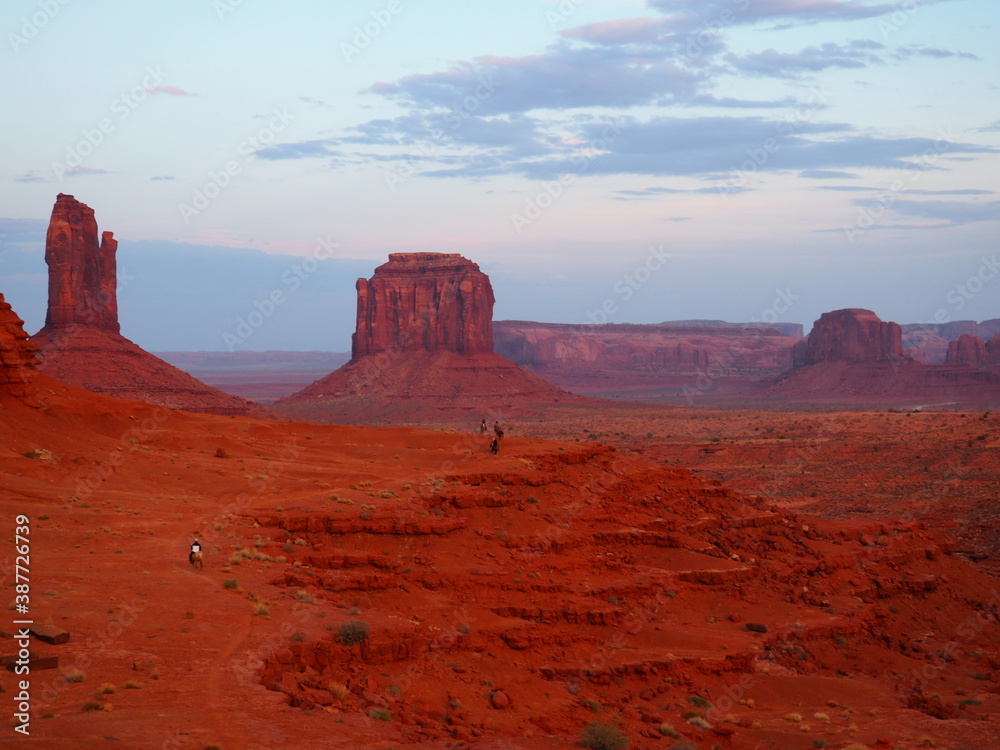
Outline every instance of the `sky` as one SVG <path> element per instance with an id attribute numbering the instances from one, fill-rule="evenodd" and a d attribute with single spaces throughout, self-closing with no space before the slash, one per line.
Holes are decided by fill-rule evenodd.
<path id="1" fill-rule="evenodd" d="M 461 252 L 491 276 L 497 299 L 494 318 L 573 323 L 645 323 L 695 318 L 812 324 L 824 311 L 859 306 L 901 323 L 1000 318 L 1000 49 L 1000 4 L 992 0 L 511 0 L 501 3 L 411 0 L 276 3 L 265 0 L 181 0 L 157 5 L 116 0 L 7 0 L 0 14 L 0 88 L 5 134 L 0 172 L 0 290 L 34 333 L 43 324 L 45 303 L 44 231 L 57 193 L 70 193 L 95 209 L 99 226 L 118 238 L 120 314 L 123 334 L 150 350 L 348 350 L 354 323 L 356 278 L 371 274 L 390 252 Z"/>

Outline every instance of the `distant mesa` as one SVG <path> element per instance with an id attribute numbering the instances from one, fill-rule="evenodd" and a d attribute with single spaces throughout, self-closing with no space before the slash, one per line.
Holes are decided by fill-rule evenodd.
<path id="1" fill-rule="evenodd" d="M 29 398 L 33 392 L 32 383 L 37 363 L 36 345 L 30 341 L 23 327 L 23 322 L 12 309 L 0 293 L 0 396 L 11 396 L 21 399 Z"/>
<path id="2" fill-rule="evenodd" d="M 917 361 L 903 350 L 901 327 L 894 322 L 884 322 L 872 311 L 860 309 L 846 309 L 825 313 L 816 321 L 812 330 L 793 350 L 794 369 L 762 394 L 765 398 L 785 402 L 925 405 L 967 403 L 993 403 L 1000 399 L 1000 373 L 978 370 L 989 357 L 989 347 L 980 339 L 964 334 L 948 345 L 948 361 L 941 364 L 927 364 Z"/>
<path id="3" fill-rule="evenodd" d="M 425 253 L 391 253 L 388 262 L 376 268 L 372 278 L 357 280 L 357 327 L 352 339 L 352 357 L 349 363 L 297 393 L 274 403 L 275 410 L 295 418 L 324 422 L 408 422 L 465 416 L 478 422 L 480 418 L 504 418 L 516 410 L 554 403 L 582 400 L 525 371 L 493 351 L 493 290 L 488 277 L 475 263 L 457 254 Z"/>
<path id="4" fill-rule="evenodd" d="M 274 418 L 273 414 L 259 405 L 214 389 L 142 349 L 119 333 L 117 298 L 116 241 L 111 232 L 104 232 L 100 243 L 93 209 L 69 195 L 59 194 L 54 206 L 46 239 L 45 259 L 49 269 L 49 296 L 45 326 L 31 338 L 39 348 L 40 370 L 57 379 L 98 393 L 194 412 Z"/>
<path id="5" fill-rule="evenodd" d="M 545 379 L 573 392 L 628 398 L 673 395 L 681 399 L 684 387 L 690 388 L 710 377 L 712 394 L 732 396 L 753 391 L 763 381 L 776 378 L 791 369 L 792 349 L 801 337 L 801 325 L 789 324 L 792 336 L 771 326 L 755 323 L 735 324 L 722 321 L 679 321 L 657 324 L 558 324 L 521 321 L 499 321 L 494 324 L 494 338 L 497 352 Z"/>
<path id="6" fill-rule="evenodd" d="M 904 350 L 918 361 L 930 364 L 946 363 L 949 343 L 965 335 L 975 336 L 987 341 L 1000 332 L 1000 319 L 991 319 L 980 322 L 970 320 L 954 321 L 939 324 L 931 323 L 902 325 Z"/>
<path id="7" fill-rule="evenodd" d="M 815 323 L 810 334 L 793 348 L 793 365 L 799 366 L 830 362 L 853 362 L 857 363 L 898 362 L 910 359 L 903 353 L 901 328 L 896 322 L 882 322 L 875 313 L 869 310 L 851 308 L 825 313 Z"/>

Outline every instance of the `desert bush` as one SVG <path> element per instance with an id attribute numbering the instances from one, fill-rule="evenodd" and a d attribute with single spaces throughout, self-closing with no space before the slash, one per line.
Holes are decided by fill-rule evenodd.
<path id="1" fill-rule="evenodd" d="M 82 705 L 82 710 L 86 712 L 95 711 L 101 710 L 101 704 L 96 701 L 87 701 Z"/>
<path id="2" fill-rule="evenodd" d="M 699 695 L 690 695 L 687 699 L 690 704 L 698 708 L 707 709 L 711 707 L 711 702 Z"/>
<path id="3" fill-rule="evenodd" d="M 618 728 L 610 724 L 596 721 L 592 721 L 583 728 L 580 742 L 582 746 L 591 750 L 622 750 L 628 746 L 628 739 Z"/>
<path id="4" fill-rule="evenodd" d="M 368 710 L 368 716 L 371 718 L 387 722 L 391 720 L 391 713 L 387 708 L 381 707 L 373 707 Z"/>
<path id="5" fill-rule="evenodd" d="M 343 624 L 337 629 L 337 639 L 341 644 L 348 645 L 352 645 L 364 642 L 368 637 L 370 633 L 370 627 L 363 621 L 354 620 Z"/>
<path id="6" fill-rule="evenodd" d="M 787 714 L 784 716 L 785 720 L 792 722 L 801 722 L 803 719 L 802 715 L 798 713 L 793 712 Z"/>
<path id="7" fill-rule="evenodd" d="M 228 589 L 237 589 L 237 580 L 233 578 L 228 578 L 223 581 L 223 588 Z"/>
<path id="8" fill-rule="evenodd" d="M 681 739 L 682 735 L 674 729 L 672 725 L 668 723 L 662 723 L 659 730 L 661 734 L 672 739 Z"/>
<path id="9" fill-rule="evenodd" d="M 84 678 L 84 674 L 81 670 L 77 669 L 72 669 L 67 671 L 64 675 L 65 680 L 70 683 L 78 683 L 83 682 Z"/>
<path id="10" fill-rule="evenodd" d="M 700 716 L 689 718 L 688 723 L 699 728 L 708 730 L 712 728 L 711 724 L 704 718 Z"/>

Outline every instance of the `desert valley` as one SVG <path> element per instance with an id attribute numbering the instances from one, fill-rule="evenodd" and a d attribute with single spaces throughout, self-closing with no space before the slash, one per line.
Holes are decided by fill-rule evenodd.
<path id="1" fill-rule="evenodd" d="M 476 263 L 455 253 L 394 253 L 358 286 L 357 324 L 350 353 L 150 354 L 120 334 L 116 299 L 114 236 L 99 233 L 92 208 L 60 193 L 48 230 L 49 301 L 45 327 L 29 337 L 15 311 L 0 297 L 0 499 L 8 525 L 3 577 L 10 596 L 0 684 L 14 711 L 0 746 L 52 748 L 475 748 L 487 750 L 570 748 L 989 750 L 1000 735 L 1000 321 L 907 329 L 860 308 L 825 313 L 810 329 L 699 321 L 657 325 L 573 326 L 493 319 L 494 289 Z M 196 538 L 203 549 L 203 570 L 189 565 L 188 548 Z M 208 386 L 173 365 L 214 374 Z M 30 620 L 30 658 L 16 635 Z M 492 454 L 493 424 L 506 433 Z"/>

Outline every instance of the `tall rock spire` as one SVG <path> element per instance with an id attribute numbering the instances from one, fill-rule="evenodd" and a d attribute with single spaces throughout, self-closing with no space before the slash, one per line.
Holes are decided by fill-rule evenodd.
<path id="1" fill-rule="evenodd" d="M 116 258 L 117 242 L 110 231 L 104 232 L 98 245 L 98 229 L 93 209 L 77 200 L 71 195 L 59 194 L 53 209 L 46 239 L 45 260 L 49 268 L 49 297 L 45 326 L 51 330 L 76 325 L 87 325 L 114 333 L 119 332 L 116 286 L 117 282 Z"/>

